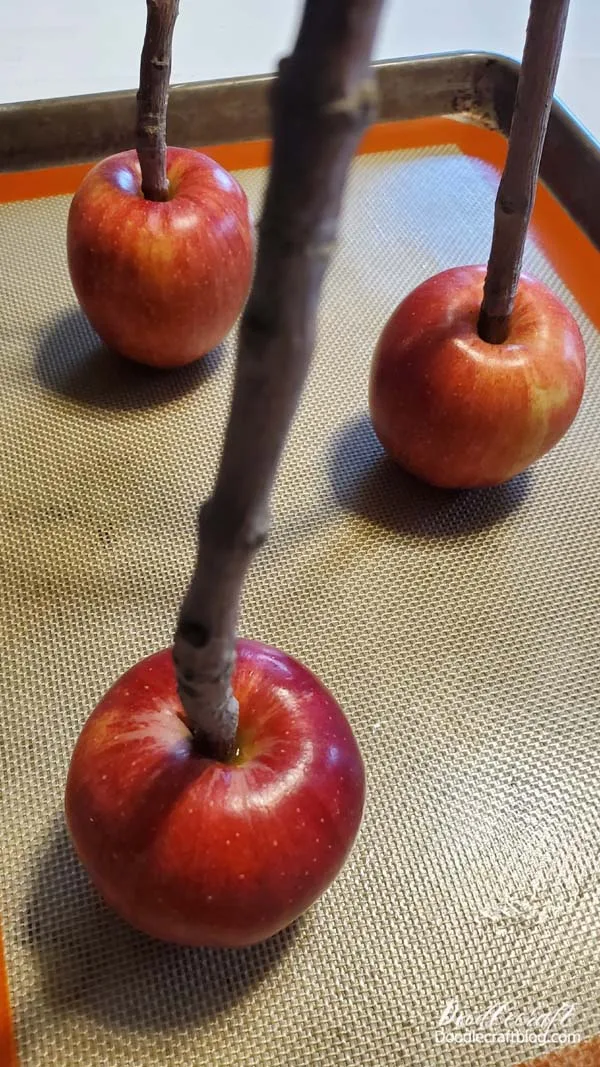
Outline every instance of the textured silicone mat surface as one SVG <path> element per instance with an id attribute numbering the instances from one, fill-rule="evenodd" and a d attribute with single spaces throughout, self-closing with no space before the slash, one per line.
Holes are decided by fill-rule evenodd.
<path id="1" fill-rule="evenodd" d="M 15 1019 L 23 1065 L 37 1067 L 210 1064 L 216 1067 L 327 1067 L 514 1063 L 539 1050 L 498 1046 L 443 1046 L 436 1041 L 439 1018 L 450 1000 L 475 1013 L 511 1000 L 524 1012 L 575 1005 L 566 1029 L 588 1035 L 600 1029 L 598 994 L 600 897 L 599 745 L 600 465 L 600 346 L 598 336 L 532 241 L 526 263 L 557 291 L 578 316 L 588 346 L 589 374 L 584 406 L 568 437 L 535 468 L 499 490 L 449 494 L 420 486 L 389 465 L 370 431 L 365 400 L 374 339 L 398 300 L 423 278 L 449 265 L 486 260 L 496 184 L 494 173 L 450 148 L 362 157 L 354 167 L 346 200 L 341 243 L 326 285 L 314 368 L 289 442 L 274 499 L 274 530 L 247 583 L 241 631 L 279 645 L 308 664 L 336 694 L 354 727 L 366 761 L 370 793 L 363 828 L 351 859 L 332 889 L 293 930 L 253 950 L 225 953 L 183 950 L 151 942 L 122 925 L 100 905 L 72 854 L 63 829 L 62 796 L 69 756 L 83 721 L 110 682 L 134 661 L 168 642 L 193 561 L 195 508 L 210 490 L 230 393 L 233 344 L 183 373 L 160 374 L 129 366 L 104 352 L 77 310 L 66 270 L 64 240 L 68 197 L 0 208 L 1 624 L 3 656 L 0 696 L 1 873 L 0 898 Z M 266 175 L 249 171 L 240 176 L 258 212 Z"/>

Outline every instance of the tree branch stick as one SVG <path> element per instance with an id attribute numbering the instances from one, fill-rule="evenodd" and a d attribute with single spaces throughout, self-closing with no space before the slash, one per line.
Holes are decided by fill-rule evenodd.
<path id="1" fill-rule="evenodd" d="M 285 442 L 304 384 L 312 354 L 322 282 L 336 239 L 343 190 L 351 159 L 374 107 L 375 91 L 369 62 L 383 0 L 306 0 L 301 26 L 293 54 L 281 64 L 272 99 L 273 153 L 269 182 L 260 227 L 254 283 L 240 327 L 232 404 L 213 496 L 200 511 L 197 563 L 181 609 L 173 647 L 181 699 L 200 750 L 224 760 L 234 752 L 238 710 L 231 688 L 239 605 L 244 579 L 256 551 L 267 536 L 269 498 Z"/>
<path id="2" fill-rule="evenodd" d="M 532 0 L 510 134 L 507 159 L 496 199 L 494 229 L 478 329 L 483 340 L 493 344 L 502 344 L 508 337 L 511 317 L 519 282 L 527 233 L 533 207 L 541 159 L 558 71 L 570 0 Z"/>
<path id="3" fill-rule="evenodd" d="M 167 108 L 171 66 L 173 33 L 179 6 L 178 0 L 147 0 L 147 22 L 140 66 L 140 82 L 137 97 L 136 147 L 142 175 L 142 192 L 145 198 L 154 201 L 164 201 L 168 199 L 169 190 L 166 162 L 166 130 Z"/>

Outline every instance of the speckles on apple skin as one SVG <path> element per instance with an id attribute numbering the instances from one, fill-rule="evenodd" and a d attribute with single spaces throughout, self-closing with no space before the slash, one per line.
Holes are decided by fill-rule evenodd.
<path id="1" fill-rule="evenodd" d="M 578 324 L 554 292 L 523 272 L 511 321 L 510 336 L 504 345 L 489 345 L 479 337 L 477 327 L 485 277 L 485 265 L 448 268 L 415 288 L 395 309 L 380 336 L 370 373 L 369 406 L 375 432 L 386 451 L 396 462 L 425 482 L 448 489 L 477 489 L 509 482 L 553 447 L 570 426 L 582 398 L 585 369 L 585 350 Z"/>
<path id="2" fill-rule="evenodd" d="M 166 203 L 151 203 L 140 196 L 136 152 L 127 152 L 103 161 L 85 177 L 70 206 L 67 237 L 69 270 L 79 304 L 106 344 L 137 362 L 160 366 L 183 365 L 199 358 L 216 346 L 233 326 L 246 299 L 252 278 L 254 237 L 246 195 L 231 175 L 220 183 L 214 176 L 223 170 L 214 161 L 188 150 L 168 149 L 168 170 L 174 194 Z M 137 190 L 125 190 L 118 176 L 128 167 Z"/>
<path id="3" fill-rule="evenodd" d="M 148 713 L 159 714 L 164 728 L 177 734 L 178 719 L 173 715 L 169 688 L 174 682 L 168 661 L 153 658 L 154 676 L 146 674 L 147 666 L 120 688 L 119 701 L 125 702 L 124 689 L 129 689 L 128 708 L 120 706 L 117 721 L 110 719 L 115 700 L 105 706 L 113 738 L 119 734 L 119 745 L 111 745 L 106 735 L 102 739 L 103 754 L 85 752 L 88 772 L 92 758 L 98 787 L 103 770 L 122 789 L 97 788 L 95 805 L 77 815 L 80 821 L 98 813 L 107 829 L 103 847 L 107 885 L 121 880 L 132 852 L 148 861 L 139 885 L 149 922 L 168 939 L 169 932 L 190 931 L 190 938 L 228 939 L 237 923 L 247 921 L 261 934 L 273 924 L 287 923 L 310 906 L 336 875 L 345 845 L 355 827 L 357 807 L 352 797 L 361 767 L 342 723 L 338 731 L 323 724 L 334 710 L 317 685 L 310 689 L 301 668 L 289 667 L 289 676 L 277 678 L 278 687 L 289 686 L 279 706 L 252 704 L 260 729 L 252 728 L 252 753 L 236 767 L 201 766 L 200 761 L 189 759 L 190 747 L 179 755 L 170 743 L 148 744 L 145 733 L 152 723 Z M 153 799 L 142 826 L 133 800 L 143 794 Z M 314 705 L 300 711 L 292 698 L 300 683 Z M 341 767 L 334 768 L 325 755 L 334 742 L 345 754 Z M 254 652 L 245 652 L 256 676 L 260 674 Z M 89 827 L 87 839 L 93 848 L 99 837 Z M 119 859 L 110 859 L 113 842 Z M 157 894 L 164 896 L 164 905 L 158 908 Z M 122 826 L 119 815 L 133 821 Z M 156 780 L 149 777 L 163 769 Z"/>

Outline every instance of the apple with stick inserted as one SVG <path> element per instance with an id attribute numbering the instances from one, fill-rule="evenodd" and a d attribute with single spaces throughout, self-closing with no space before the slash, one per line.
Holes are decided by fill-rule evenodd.
<path id="1" fill-rule="evenodd" d="M 340 873 L 359 831 L 365 800 L 365 774 L 360 749 L 346 717 L 328 689 L 305 665 L 279 649 L 236 635 L 242 586 L 253 557 L 267 535 L 269 496 L 310 363 L 322 283 L 336 237 L 342 197 L 351 159 L 373 110 L 374 92 L 370 61 L 382 0 L 306 0 L 295 50 L 281 65 L 272 98 L 274 134 L 273 157 L 262 218 L 253 288 L 241 322 L 234 389 L 221 459 L 212 496 L 199 512 L 197 562 L 180 611 L 173 649 L 161 650 L 135 666 L 115 683 L 86 721 L 73 752 L 66 787 L 66 817 L 75 848 L 104 899 L 131 924 L 156 937 L 190 945 L 241 946 L 261 940 L 288 925 L 314 903 Z"/>
<path id="2" fill-rule="evenodd" d="M 68 265 L 73 286 L 83 312 L 107 346 L 134 361 L 162 368 L 182 366 L 198 359 L 222 342 L 235 324 L 247 299 L 252 277 L 254 249 L 253 225 L 246 196 L 235 177 L 204 153 L 166 146 L 166 122 L 172 38 L 178 7 L 177 0 L 148 0 L 148 14 L 137 101 L 137 148 L 105 158 L 87 174 L 71 202 L 67 230 Z"/>
<path id="3" fill-rule="evenodd" d="M 472 265 L 451 268 L 425 281 L 400 303 L 388 320 L 376 346 L 370 371 L 369 406 L 374 429 L 389 457 L 424 481 L 442 487 L 463 489 L 501 484 L 527 468 L 560 442 L 577 415 L 584 392 L 587 356 L 577 322 L 558 296 L 539 280 L 520 272 L 567 18 L 568 0 L 533 0 L 505 166 L 496 202 L 494 233 L 488 266 Z"/>

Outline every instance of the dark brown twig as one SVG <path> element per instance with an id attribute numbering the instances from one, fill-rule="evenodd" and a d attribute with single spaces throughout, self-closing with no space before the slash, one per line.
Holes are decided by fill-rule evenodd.
<path id="1" fill-rule="evenodd" d="M 507 159 L 496 199 L 494 229 L 478 329 L 483 340 L 495 344 L 502 344 L 508 337 L 511 316 L 518 287 L 527 233 L 533 207 L 541 159 L 558 71 L 570 0 L 532 0 L 510 135 Z"/>
<path id="2" fill-rule="evenodd" d="M 142 192 L 145 198 L 154 201 L 164 201 L 168 199 L 169 190 L 166 162 L 166 124 L 168 95 L 171 69 L 172 39 L 179 6 L 178 0 L 147 0 L 147 22 L 140 66 L 140 82 L 137 98 L 136 146 L 142 174 Z"/>
<path id="3" fill-rule="evenodd" d="M 371 52 L 383 0 L 307 0 L 294 53 L 281 64 L 272 102 L 274 142 L 269 183 L 261 222 L 254 285 L 241 323 L 233 397 L 221 461 L 212 498 L 200 510 L 197 564 L 181 610 L 174 645 L 180 696 L 201 750 L 226 759 L 234 750 L 238 711 L 231 689 L 239 603 L 244 580 L 255 552 L 267 536 L 269 498 L 286 438 L 300 397 L 312 354 L 322 282 L 336 239 L 343 189 L 351 159 L 374 107 L 375 90 L 370 67 Z"/>

